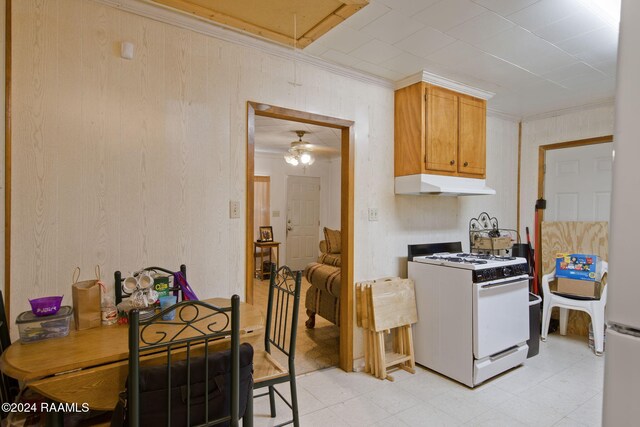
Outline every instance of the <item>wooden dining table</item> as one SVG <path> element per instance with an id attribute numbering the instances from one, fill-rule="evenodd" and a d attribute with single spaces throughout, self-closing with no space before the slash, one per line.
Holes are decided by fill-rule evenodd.
<path id="1" fill-rule="evenodd" d="M 97 410 L 113 410 L 117 404 L 119 393 L 124 390 L 128 371 L 129 346 L 128 341 L 128 325 L 113 325 L 78 331 L 72 331 L 65 337 L 24 344 L 19 340 L 12 344 L 0 357 L 0 369 L 4 374 L 24 382 L 27 386 L 54 401 L 66 403 L 88 404 L 89 408 Z M 249 304 L 240 303 L 240 320 L 241 342 L 248 342 L 254 346 L 260 345 L 264 331 L 265 317 L 261 310 Z M 230 299 L 214 298 L 204 301 L 210 304 L 221 307 L 229 307 Z M 209 347 L 214 350 L 228 347 L 228 339 L 213 342 Z"/>

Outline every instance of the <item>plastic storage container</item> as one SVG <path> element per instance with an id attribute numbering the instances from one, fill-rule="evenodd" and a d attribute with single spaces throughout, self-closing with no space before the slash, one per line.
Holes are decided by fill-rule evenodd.
<path id="1" fill-rule="evenodd" d="M 36 316 L 30 311 L 22 312 L 16 319 L 16 323 L 19 329 L 20 339 L 22 343 L 31 343 L 47 339 L 67 336 L 69 332 L 71 319 L 73 315 L 73 308 L 69 306 L 62 306 L 58 312 L 54 315 L 46 316 Z"/>
<path id="2" fill-rule="evenodd" d="M 529 305 L 530 337 L 527 343 L 529 349 L 527 355 L 527 359 L 537 355 L 539 352 L 541 325 L 541 309 L 540 304 L 542 300 L 540 297 L 530 292 L 529 297 Z"/>

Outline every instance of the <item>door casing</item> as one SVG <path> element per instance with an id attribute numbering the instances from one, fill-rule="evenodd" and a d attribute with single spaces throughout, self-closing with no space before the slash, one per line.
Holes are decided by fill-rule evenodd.
<path id="1" fill-rule="evenodd" d="M 255 165 L 254 161 L 255 147 L 255 115 L 262 116 L 334 128 L 341 130 L 341 254 L 342 260 L 340 304 L 340 353 L 339 364 L 340 368 L 348 372 L 353 371 L 353 300 L 354 290 L 353 273 L 354 199 L 354 168 L 355 160 L 354 121 L 347 120 L 280 107 L 263 103 L 247 101 L 247 156 L 246 179 L 247 183 L 246 192 L 246 240 L 245 244 L 246 268 L 245 276 L 246 286 L 246 299 L 247 303 L 253 304 L 253 282 L 254 270 L 253 245 L 254 240 L 253 229 L 254 214 L 253 209 L 253 181 Z"/>
<path id="2" fill-rule="evenodd" d="M 608 143 L 613 141 L 613 135 L 611 135 L 579 140 L 569 141 L 539 146 L 538 167 L 538 199 L 544 199 L 545 164 L 547 151 L 552 150 L 604 143 Z M 544 209 L 538 209 L 537 221 L 535 225 L 536 229 L 535 240 L 535 253 L 540 254 L 541 248 L 541 224 L 544 219 Z M 535 259 L 535 271 L 541 272 L 542 257 L 536 254 Z M 541 274 L 538 274 L 538 283 L 541 279 Z"/>

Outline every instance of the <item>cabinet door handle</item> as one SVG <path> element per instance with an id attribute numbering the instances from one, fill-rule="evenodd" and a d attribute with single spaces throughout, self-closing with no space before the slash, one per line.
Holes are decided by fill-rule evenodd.
<path id="1" fill-rule="evenodd" d="M 455 160 L 451 160 L 450 163 L 450 165 L 454 165 L 455 164 Z"/>
<path id="2" fill-rule="evenodd" d="M 463 166 L 466 167 L 468 166 L 468 162 L 464 162 Z"/>

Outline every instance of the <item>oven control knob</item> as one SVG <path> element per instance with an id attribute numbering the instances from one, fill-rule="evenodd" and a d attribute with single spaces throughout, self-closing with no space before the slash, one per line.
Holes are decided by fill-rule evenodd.
<path id="1" fill-rule="evenodd" d="M 502 271 L 503 275 L 503 277 L 508 277 L 512 275 L 512 269 L 509 267 L 504 267 Z"/>

